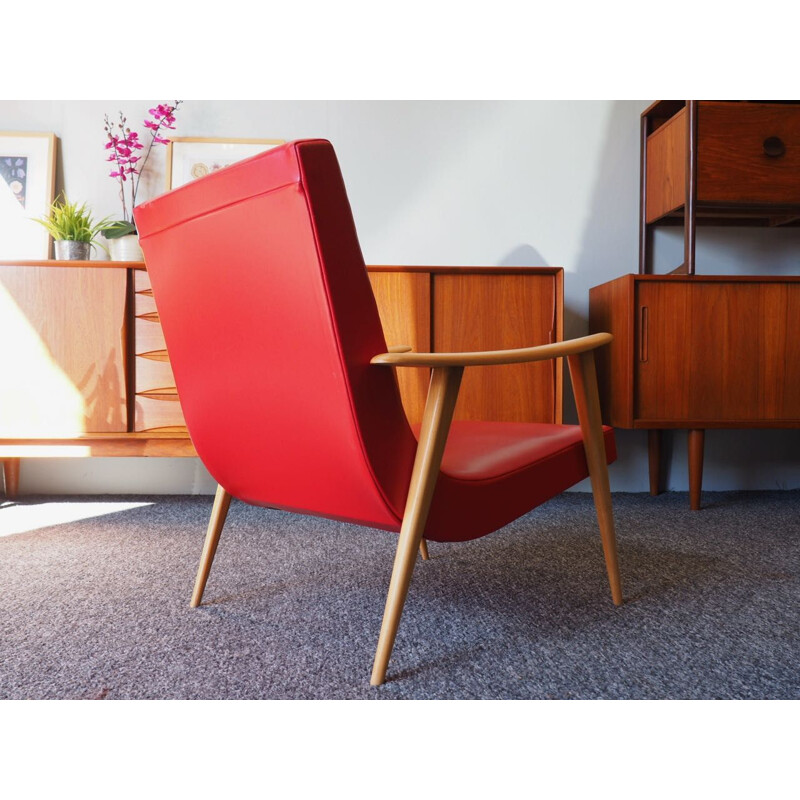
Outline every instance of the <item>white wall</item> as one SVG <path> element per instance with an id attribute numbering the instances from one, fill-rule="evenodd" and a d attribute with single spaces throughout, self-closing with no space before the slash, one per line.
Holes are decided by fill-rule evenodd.
<path id="1" fill-rule="evenodd" d="M 565 336 L 582 335 L 587 329 L 589 287 L 638 269 L 639 114 L 651 101 L 551 101 L 517 102 L 351 101 L 245 102 L 188 100 L 179 111 L 175 135 L 282 138 L 324 137 L 333 141 L 342 166 L 366 262 L 395 264 L 554 265 L 565 267 Z M 142 120 L 149 106 L 166 98 L 150 101 L 0 102 L 0 130 L 54 131 L 60 138 L 57 188 L 64 188 L 72 200 L 86 200 L 99 216 L 118 213 L 115 185 L 105 165 L 103 114 L 124 110 L 130 121 Z M 55 459 L 23 462 L 20 487 L 23 493 L 208 493 L 214 484 L 195 459 Z M 709 431 L 706 437 L 705 489 L 794 488 L 800 486 L 800 431 Z M 800 230 L 700 229 L 697 256 L 699 272 L 800 274 Z M 647 490 L 646 433 L 618 431 L 619 460 L 612 470 L 612 489 L 620 491 Z M 670 489 L 687 490 L 685 433 L 666 436 L 672 456 L 667 478 Z M 681 232 L 669 231 L 657 236 L 657 263 L 672 266 L 681 261 Z M 160 148 L 143 180 L 142 200 L 162 191 L 164 148 Z M 565 416 L 575 419 L 570 397 Z"/>

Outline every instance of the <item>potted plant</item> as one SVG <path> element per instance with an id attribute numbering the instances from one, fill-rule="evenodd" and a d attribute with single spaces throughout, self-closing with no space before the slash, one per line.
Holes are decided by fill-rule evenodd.
<path id="1" fill-rule="evenodd" d="M 94 221 L 91 212 L 85 203 L 79 206 L 76 202 L 69 202 L 65 195 L 63 200 L 56 199 L 51 205 L 48 214 L 34 220 L 46 228 L 54 240 L 55 258 L 59 260 L 89 260 L 92 246 L 97 245 L 107 251 L 105 246 L 96 241 L 99 235 L 114 225 L 109 216 L 97 222 Z"/>
<path id="2" fill-rule="evenodd" d="M 104 231 L 104 236 L 109 240 L 112 260 L 142 260 L 133 213 L 136 202 L 140 178 L 154 145 L 170 143 L 163 133 L 167 130 L 175 130 L 175 112 L 182 101 L 176 100 L 173 105 L 161 104 L 149 110 L 149 118 L 144 120 L 144 127 L 150 132 L 150 139 L 146 146 L 140 141 L 139 134 L 128 126 L 127 119 L 120 110 L 118 123 L 112 123 L 106 114 L 105 119 L 105 129 L 108 140 L 104 149 L 111 151 L 106 159 L 114 165 L 109 175 L 118 182 L 122 207 L 122 219 L 116 221 Z M 143 157 L 139 153 L 145 149 Z"/>

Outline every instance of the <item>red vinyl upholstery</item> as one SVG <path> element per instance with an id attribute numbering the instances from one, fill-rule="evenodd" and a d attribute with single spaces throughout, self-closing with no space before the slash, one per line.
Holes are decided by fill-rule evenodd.
<path id="1" fill-rule="evenodd" d="M 418 552 L 427 559 L 426 540 L 455 541 L 478 538 L 503 526 L 590 475 L 613 602 L 622 603 L 607 465 L 616 455 L 613 432 L 601 424 L 592 350 L 612 340 L 607 333 L 561 343 L 495 354 L 388 354 L 335 152 L 327 140 L 292 142 L 231 166 L 138 207 L 135 215 L 155 299 L 189 432 L 198 454 L 218 485 L 191 603 L 200 605 L 231 498 L 400 532 L 370 683 L 383 683 Z M 533 423 L 451 422 L 464 365 L 489 358 L 537 359 L 567 356 L 582 427 Z M 421 430 L 416 435 L 405 418 L 391 359 L 433 359 L 429 397 Z"/>
<path id="2" fill-rule="evenodd" d="M 233 496 L 250 503 L 340 519 L 389 530 L 400 530 L 417 442 L 404 414 L 392 370 L 370 363 L 370 358 L 387 350 L 336 156 L 329 141 L 310 140 L 288 143 L 191 183 L 136 208 L 136 221 L 188 429 L 197 452 L 214 479 Z M 424 536 L 439 541 L 467 540 L 490 533 L 588 476 L 580 427 L 524 423 L 455 422 L 450 433 Z M 604 429 L 608 462 L 616 457 L 613 432 Z"/>

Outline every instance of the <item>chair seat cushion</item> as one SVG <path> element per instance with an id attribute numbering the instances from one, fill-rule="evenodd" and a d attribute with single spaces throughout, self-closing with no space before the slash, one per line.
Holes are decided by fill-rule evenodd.
<path id="1" fill-rule="evenodd" d="M 425 533 L 426 538 L 435 541 L 461 541 L 479 537 L 503 526 L 589 476 L 580 426 L 532 423 L 462 421 L 452 423 Z M 603 430 L 608 464 L 617 459 L 613 429 L 605 426 Z"/>
<path id="2" fill-rule="evenodd" d="M 487 480 L 505 476 L 536 463 L 556 457 L 565 450 L 577 447 L 582 450 L 582 439 L 580 426 L 539 423 L 492 423 L 467 421 L 454 423 L 449 434 L 441 470 L 452 477 L 464 480 Z"/>

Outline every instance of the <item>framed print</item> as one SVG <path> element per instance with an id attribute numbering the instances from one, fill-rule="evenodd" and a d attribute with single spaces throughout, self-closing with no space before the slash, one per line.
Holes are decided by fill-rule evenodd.
<path id="1" fill-rule="evenodd" d="M 47 214 L 54 199 L 56 154 L 56 135 L 49 133 L 0 132 L 0 260 L 40 260 L 49 258 L 51 238 L 47 230 L 33 219 Z"/>
<path id="2" fill-rule="evenodd" d="M 166 175 L 167 190 L 171 190 L 219 169 L 284 143 L 284 140 L 268 139 L 251 139 L 243 138 L 235 139 L 188 137 L 176 137 L 171 139 L 167 149 L 167 158 Z"/>

